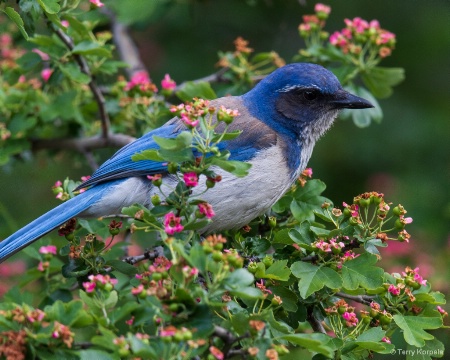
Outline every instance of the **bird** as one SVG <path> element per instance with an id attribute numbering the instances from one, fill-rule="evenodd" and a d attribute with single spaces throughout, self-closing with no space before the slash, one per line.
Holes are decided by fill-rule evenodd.
<path id="1" fill-rule="evenodd" d="M 220 169 L 215 170 L 222 178 L 220 184 L 202 194 L 202 199 L 212 205 L 215 215 L 209 225 L 201 230 L 204 234 L 242 227 L 269 209 L 292 185 L 307 165 L 316 142 L 331 126 L 341 109 L 365 109 L 374 107 L 370 102 L 345 90 L 333 73 L 320 65 L 309 63 L 292 63 L 279 68 L 268 75 L 242 96 L 226 96 L 211 101 L 210 105 L 218 108 L 223 105 L 227 108 L 239 110 L 228 130 L 242 130 L 237 138 L 223 142 L 223 147 L 230 152 L 230 159 L 252 164 L 246 177 L 237 177 Z M 0 242 L 0 263 L 41 237 L 75 217 L 94 218 L 121 213 L 122 208 L 137 203 L 151 208 L 151 197 L 159 191 L 145 176 L 155 174 L 163 174 L 164 181 L 173 182 L 173 177 L 167 174 L 167 167 L 164 163 L 148 160 L 134 162 L 131 156 L 145 150 L 158 148 L 153 136 L 173 138 L 186 128 L 180 119 L 175 117 L 159 128 L 151 131 L 120 149 L 97 169 L 90 178 L 80 186 L 87 190 L 54 208 Z M 197 191 L 202 193 L 205 185 L 199 185 Z"/>

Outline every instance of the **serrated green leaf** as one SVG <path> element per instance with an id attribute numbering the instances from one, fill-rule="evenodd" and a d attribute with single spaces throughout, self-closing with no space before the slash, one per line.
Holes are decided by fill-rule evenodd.
<path id="1" fill-rule="evenodd" d="M 383 282 L 383 276 L 384 272 L 381 268 L 373 266 L 377 261 L 377 256 L 368 253 L 364 253 L 354 259 L 344 262 L 342 266 L 342 270 L 343 286 L 350 290 L 354 290 L 360 287 L 367 289 L 374 289 L 380 287 Z"/>
<path id="2" fill-rule="evenodd" d="M 430 360 L 438 358 L 442 358 L 444 356 L 445 348 L 443 343 L 436 339 L 425 342 L 425 346 L 420 348 L 415 347 L 408 344 L 406 349 L 407 351 L 406 360 Z"/>
<path id="3" fill-rule="evenodd" d="M 284 335 L 278 338 L 283 340 L 288 341 L 293 344 L 302 346 L 312 352 L 317 352 L 326 356 L 329 358 L 334 358 L 334 352 L 332 348 L 327 344 L 331 339 L 331 337 L 325 334 L 315 333 L 311 334 L 294 334 Z"/>
<path id="4" fill-rule="evenodd" d="M 438 329 L 443 325 L 441 317 L 433 317 L 411 316 L 405 316 L 397 314 L 393 316 L 393 319 L 399 328 L 403 329 L 403 335 L 406 342 L 412 346 L 421 347 L 425 346 L 425 340 L 431 340 L 435 337 L 424 330 Z"/>
<path id="5" fill-rule="evenodd" d="M 305 262 L 299 261 L 294 263 L 291 267 L 292 274 L 296 277 L 300 279 L 298 283 L 300 294 L 304 300 L 305 299 L 315 292 L 321 290 L 325 285 L 331 289 L 337 289 L 342 287 L 342 278 L 337 272 L 332 269 L 325 266 L 318 266 Z"/>
<path id="6" fill-rule="evenodd" d="M 396 68 L 374 67 L 367 72 L 362 74 L 362 80 L 369 90 L 375 96 L 379 98 L 384 98 L 389 97 L 392 93 L 392 87 L 398 84 L 403 81 L 405 77 L 403 68 Z"/>
<path id="7" fill-rule="evenodd" d="M 29 40 L 29 38 L 28 34 L 25 29 L 23 20 L 19 14 L 11 7 L 6 7 L 6 9 L 4 10 L 0 10 L 2 11 L 17 25 L 23 37 L 27 40 Z"/>
<path id="8" fill-rule="evenodd" d="M 187 82 L 180 90 L 175 93 L 182 101 L 191 101 L 195 97 L 211 100 L 217 98 L 216 94 L 208 82 Z"/>
<path id="9" fill-rule="evenodd" d="M 272 279 L 282 281 L 287 281 L 289 278 L 291 272 L 289 268 L 287 266 L 288 261 L 286 260 L 278 260 L 273 263 L 270 267 L 266 269 L 265 273 L 264 278 Z"/>

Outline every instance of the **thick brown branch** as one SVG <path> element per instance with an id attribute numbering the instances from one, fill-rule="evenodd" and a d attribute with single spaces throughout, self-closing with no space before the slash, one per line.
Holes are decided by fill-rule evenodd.
<path id="1" fill-rule="evenodd" d="M 32 140 L 32 150 L 35 151 L 46 149 L 66 149 L 78 151 L 84 153 L 89 150 L 110 147 L 122 147 L 135 140 L 135 138 L 124 134 L 110 134 L 107 138 L 96 136 L 97 137 L 66 139 L 40 139 Z"/>
<path id="2" fill-rule="evenodd" d="M 102 137 L 106 139 L 109 136 L 110 122 L 109 116 L 106 110 L 105 100 L 101 91 L 94 79 L 94 78 L 85 59 L 81 56 L 77 54 L 73 54 L 75 60 L 79 66 L 81 71 L 85 74 L 89 76 L 91 80 L 88 85 L 93 95 L 98 107 L 102 126 Z M 74 48 L 74 44 L 71 38 L 64 33 L 61 29 L 54 28 L 53 30 L 56 34 L 63 42 L 71 52 Z"/>

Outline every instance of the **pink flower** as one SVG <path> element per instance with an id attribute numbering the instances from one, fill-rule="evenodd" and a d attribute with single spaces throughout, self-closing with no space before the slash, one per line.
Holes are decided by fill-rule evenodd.
<path id="1" fill-rule="evenodd" d="M 12 43 L 12 38 L 10 34 L 4 33 L 0 35 L 0 45 L 3 47 L 9 47 Z"/>
<path id="2" fill-rule="evenodd" d="M 144 291 L 144 286 L 145 285 L 141 284 L 137 287 L 136 288 L 132 288 L 131 291 L 132 295 L 136 296 L 140 294 Z"/>
<path id="3" fill-rule="evenodd" d="M 194 127 L 198 125 L 199 121 L 198 119 L 191 119 L 186 113 L 182 113 L 181 116 L 181 120 L 189 127 Z"/>
<path id="4" fill-rule="evenodd" d="M 181 226 L 181 219 L 180 217 L 176 217 L 174 213 L 170 212 L 171 213 L 166 214 L 164 218 L 164 220 L 165 232 L 170 235 L 172 235 L 176 232 L 181 232 L 184 228 L 182 224 Z"/>
<path id="5" fill-rule="evenodd" d="M 198 208 L 200 213 L 204 215 L 209 219 L 216 215 L 211 205 L 210 204 L 205 202 L 206 203 L 202 203 L 198 204 Z"/>
<path id="6" fill-rule="evenodd" d="M 210 346 L 209 350 L 211 354 L 215 358 L 218 360 L 222 360 L 224 359 L 224 355 L 218 348 L 214 346 Z"/>
<path id="7" fill-rule="evenodd" d="M 70 27 L 69 26 L 69 22 L 66 20 L 61 20 L 61 25 L 66 28 Z"/>
<path id="8" fill-rule="evenodd" d="M 311 178 L 313 174 L 312 168 L 307 168 L 302 172 L 302 176 L 303 175 L 307 177 Z"/>
<path id="9" fill-rule="evenodd" d="M 391 344 L 391 342 L 389 338 L 387 337 L 383 337 L 381 341 L 384 342 L 389 343 L 387 344 Z"/>
<path id="10" fill-rule="evenodd" d="M 198 175 L 194 172 L 188 172 L 190 173 L 185 173 L 183 176 L 184 181 L 187 187 L 194 187 L 198 185 Z"/>
<path id="11" fill-rule="evenodd" d="M 176 82 L 172 79 L 170 78 L 169 74 L 166 74 L 164 78 L 161 82 L 162 89 L 169 90 L 174 90 L 176 87 Z"/>
<path id="12" fill-rule="evenodd" d="M 41 75 L 42 79 L 46 82 L 48 82 L 48 81 L 51 76 L 53 72 L 53 70 L 51 69 L 46 68 L 41 71 Z"/>
<path id="13" fill-rule="evenodd" d="M 315 6 L 314 11 L 316 12 L 320 12 L 324 13 L 328 15 L 331 11 L 331 7 L 328 6 L 320 3 L 317 3 Z"/>
<path id="14" fill-rule="evenodd" d="M 56 255 L 57 253 L 57 247 L 52 245 L 47 245 L 49 246 L 43 246 L 39 249 L 39 253 L 44 254 L 51 254 Z"/>
<path id="15" fill-rule="evenodd" d="M 39 55 L 43 61 L 48 61 L 49 59 L 49 55 L 40 50 L 36 48 L 35 48 L 31 51 Z"/>
<path id="16" fill-rule="evenodd" d="M 90 3 L 97 7 L 102 7 L 105 5 L 99 0 L 90 0 Z"/>
<path id="17" fill-rule="evenodd" d="M 37 270 L 41 272 L 44 272 L 49 266 L 50 265 L 48 261 L 44 262 L 40 261 L 37 267 Z"/>
<path id="18" fill-rule="evenodd" d="M 176 334 L 177 330 L 175 327 L 171 326 L 167 326 L 167 327 L 160 330 L 160 336 L 163 337 L 167 337 L 172 336 Z"/>
<path id="19" fill-rule="evenodd" d="M 128 91 L 137 86 L 138 86 L 143 90 L 145 89 L 146 85 L 150 84 L 151 82 L 149 75 L 147 71 L 139 71 L 134 73 L 131 79 L 126 85 L 124 88 L 125 91 Z"/>
<path id="20" fill-rule="evenodd" d="M 87 293 L 91 293 L 94 292 L 94 291 L 96 287 L 96 283 L 94 282 L 83 282 L 82 284 L 84 288 Z"/>
<path id="21" fill-rule="evenodd" d="M 186 278 L 187 277 L 192 277 L 198 275 L 199 271 L 196 267 L 192 268 L 191 267 L 186 265 L 182 269 L 182 271 Z"/>
<path id="22" fill-rule="evenodd" d="M 389 292 L 394 296 L 398 296 L 400 293 L 400 289 L 396 287 L 397 286 L 391 284 L 388 289 Z"/>
<path id="23" fill-rule="evenodd" d="M 135 317 L 133 315 L 130 319 L 125 321 L 126 324 L 130 326 L 133 325 Z"/>
<path id="24" fill-rule="evenodd" d="M 436 308 L 441 315 L 443 316 L 447 316 L 448 314 L 441 306 L 437 306 Z"/>
<path id="25" fill-rule="evenodd" d="M 346 319 L 346 324 L 348 327 L 352 327 L 357 325 L 359 320 L 358 319 L 355 313 L 344 312 L 344 314 L 342 314 L 342 318 L 343 317 L 345 321 Z"/>

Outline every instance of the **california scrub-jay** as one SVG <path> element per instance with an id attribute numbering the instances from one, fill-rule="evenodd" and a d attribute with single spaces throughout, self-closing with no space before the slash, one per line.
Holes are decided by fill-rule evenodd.
<path id="1" fill-rule="evenodd" d="M 247 162 L 252 165 L 246 177 L 239 178 L 219 169 L 215 171 L 223 177 L 220 184 L 202 195 L 202 199 L 211 204 L 216 214 L 211 222 L 202 232 L 211 232 L 240 227 L 267 210 L 287 191 L 306 166 L 316 141 L 332 124 L 340 109 L 361 109 L 374 107 L 371 103 L 344 90 L 335 76 L 329 71 L 318 65 L 306 63 L 295 63 L 277 69 L 244 95 L 219 98 L 209 103 L 217 108 L 221 105 L 240 111 L 229 130 L 243 130 L 242 134 L 235 139 L 224 142 L 224 148 L 231 152 L 230 159 Z M 137 203 L 151 207 L 150 197 L 158 191 L 145 176 L 150 174 L 167 173 L 167 167 L 163 163 L 147 160 L 134 162 L 131 156 L 147 149 L 158 148 L 152 136 L 172 138 L 186 129 L 178 118 L 174 118 L 162 127 L 154 130 L 124 147 L 102 165 L 81 187 L 89 186 L 88 190 L 56 207 L 24 227 L 0 243 L 0 262 L 62 224 L 74 217 L 98 217 L 121 213 L 122 208 Z M 166 181 L 174 181 L 166 176 Z"/>

